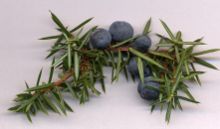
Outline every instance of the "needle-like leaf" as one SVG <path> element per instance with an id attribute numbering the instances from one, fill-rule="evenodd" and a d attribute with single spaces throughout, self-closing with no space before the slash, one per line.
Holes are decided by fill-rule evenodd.
<path id="1" fill-rule="evenodd" d="M 149 53 L 150 54 L 162 57 L 172 60 L 174 59 L 169 55 L 166 53 L 159 52 L 151 50 L 148 51 Z"/>
<path id="2" fill-rule="evenodd" d="M 145 26 L 143 31 L 143 35 L 147 35 L 150 31 L 151 21 L 151 17 L 147 22 Z"/>
<path id="3" fill-rule="evenodd" d="M 59 114 L 60 114 L 59 110 L 57 108 L 50 99 L 50 97 L 49 99 L 46 95 L 42 95 L 42 97 L 45 103 L 55 112 Z"/>
<path id="4" fill-rule="evenodd" d="M 155 65 L 162 69 L 164 69 L 164 67 L 160 64 L 155 61 L 146 55 L 145 55 L 142 53 L 132 48 L 129 48 L 129 51 L 132 53 L 145 60 L 149 62 L 147 63 L 153 64 L 151 65 Z"/>
<path id="5" fill-rule="evenodd" d="M 137 38 L 136 36 L 134 37 L 132 37 L 124 41 L 116 43 L 115 44 L 110 47 L 112 48 L 116 48 L 131 42 L 132 41 Z"/>
<path id="6" fill-rule="evenodd" d="M 163 26 L 168 34 L 172 40 L 175 40 L 175 38 L 173 34 L 170 29 L 164 21 L 160 20 Z"/>
<path id="7" fill-rule="evenodd" d="M 195 63 L 199 64 L 206 67 L 216 70 L 218 69 L 218 68 L 204 60 L 199 58 L 193 58 L 195 59 Z"/>
<path id="8" fill-rule="evenodd" d="M 94 18 L 92 17 L 93 18 L 89 18 L 84 21 L 78 25 L 70 31 L 71 33 L 76 31 L 77 30 L 81 28 L 88 23 Z"/>
<path id="9" fill-rule="evenodd" d="M 56 39 L 60 37 L 60 35 L 56 35 L 52 36 L 49 36 L 38 39 L 40 40 L 49 40 Z"/>
<path id="10" fill-rule="evenodd" d="M 54 71 L 55 67 L 54 69 L 53 65 L 55 61 L 55 59 L 54 57 L 51 65 L 50 72 L 49 76 L 48 83 L 51 83 L 53 76 Z"/>
<path id="11" fill-rule="evenodd" d="M 46 84 L 43 84 L 36 87 L 33 87 L 26 90 L 27 91 L 36 91 L 48 88 L 52 86 L 52 84 L 50 83 Z"/>
<path id="12" fill-rule="evenodd" d="M 166 113 L 166 118 L 165 119 L 167 122 L 168 124 L 170 122 L 170 118 L 172 109 L 172 103 L 170 102 L 169 101 Z"/>
<path id="13" fill-rule="evenodd" d="M 195 100 L 190 99 L 182 96 L 177 96 L 177 98 L 187 101 L 198 104 L 199 103 L 201 103 Z"/>
<path id="14" fill-rule="evenodd" d="M 41 77 L 43 69 L 41 69 L 38 76 L 37 83 L 36 81 L 36 86 L 38 86 L 40 82 Z"/>
<path id="15" fill-rule="evenodd" d="M 67 54 L 68 60 L 68 68 L 70 69 L 72 66 L 72 44 L 70 42 L 68 45 L 68 50 Z"/>
<path id="16" fill-rule="evenodd" d="M 65 28 L 67 27 L 64 27 L 64 25 L 62 23 L 55 14 L 51 12 L 51 16 L 53 20 L 57 25 L 58 27 L 59 25 L 59 27 L 63 33 L 67 35 L 69 37 L 71 37 L 72 36 L 70 32 Z"/>
<path id="17" fill-rule="evenodd" d="M 192 53 L 192 56 L 198 56 L 206 54 L 215 52 L 220 51 L 220 49 L 208 49 L 210 50 L 199 51 L 201 52 Z"/>
<path id="18" fill-rule="evenodd" d="M 137 62 L 138 70 L 141 82 L 143 83 L 144 81 L 144 66 L 142 61 L 141 58 L 137 58 Z"/>
<path id="19" fill-rule="evenodd" d="M 79 75 L 79 57 L 77 52 L 74 52 L 74 68 L 75 78 L 78 79 Z"/>

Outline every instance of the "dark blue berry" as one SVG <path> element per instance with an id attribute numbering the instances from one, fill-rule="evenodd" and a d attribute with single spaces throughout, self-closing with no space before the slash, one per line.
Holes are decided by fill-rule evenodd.
<path id="1" fill-rule="evenodd" d="M 137 50 L 144 53 L 144 52 L 148 52 L 146 51 L 150 48 L 151 44 L 151 39 L 147 36 L 141 36 L 137 38 L 131 46 L 132 47 Z"/>
<path id="2" fill-rule="evenodd" d="M 111 33 L 113 41 L 115 41 L 119 42 L 123 41 L 132 37 L 134 32 L 133 29 L 133 28 L 128 22 L 122 21 L 115 21 L 117 22 L 113 22 L 110 27 L 109 30 L 110 34 Z"/>
<path id="3" fill-rule="evenodd" d="M 159 83 L 152 80 L 151 77 L 147 77 L 145 78 L 143 83 L 141 82 L 139 82 L 138 87 L 138 93 L 140 94 L 141 98 L 145 99 L 146 100 L 154 100 L 158 99 L 159 95 L 159 91 L 158 90 L 150 89 L 149 89 L 144 86 L 151 86 L 155 88 L 159 89 L 160 85 Z"/>
<path id="4" fill-rule="evenodd" d="M 93 48 L 100 49 L 104 49 L 108 47 L 109 47 L 110 43 L 111 45 L 111 39 L 112 41 L 111 35 L 107 30 L 103 29 L 99 29 L 95 30 L 92 34 L 90 38 L 90 42 L 91 42 Z"/>
<path id="5" fill-rule="evenodd" d="M 135 77 L 139 77 L 139 73 L 137 63 L 135 58 L 134 57 L 132 58 L 131 59 L 128 65 L 128 69 L 131 74 Z M 151 75 L 152 73 L 151 69 L 150 68 L 147 64 L 146 62 L 142 63 L 144 64 L 144 76 L 146 77 Z"/>

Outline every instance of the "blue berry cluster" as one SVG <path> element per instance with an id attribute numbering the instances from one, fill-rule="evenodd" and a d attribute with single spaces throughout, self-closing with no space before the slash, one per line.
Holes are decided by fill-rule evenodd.
<path id="1" fill-rule="evenodd" d="M 111 43 L 114 42 L 120 42 L 128 39 L 133 37 L 133 35 L 134 31 L 132 26 L 128 23 L 124 21 L 117 21 L 113 23 L 112 23 L 109 29 L 110 30 L 103 29 L 103 28 L 95 30 L 91 36 L 90 41 L 92 45 L 93 48 L 100 49 L 105 49 L 109 47 L 110 47 Z"/>
<path id="2" fill-rule="evenodd" d="M 97 29 L 92 35 L 90 39 L 91 42 L 93 47 L 99 49 L 104 49 L 108 47 L 109 46 L 110 46 L 112 38 L 110 34 L 107 30 L 100 28 L 102 29 Z"/>
<path id="3" fill-rule="evenodd" d="M 159 97 L 159 93 L 158 90 L 157 90 L 146 88 L 146 86 L 150 86 L 155 88 L 158 89 L 160 85 L 159 83 L 154 81 L 151 79 L 152 75 L 152 71 L 150 67 L 147 63 L 148 62 L 144 62 L 144 82 L 142 82 L 140 81 L 138 85 L 138 92 L 143 99 L 150 100 L 154 100 L 158 98 Z M 136 62 L 135 57 L 132 57 L 128 65 L 128 69 L 132 75 L 133 76 L 136 78 L 139 78 L 139 74 L 138 70 L 137 61 Z"/>
<path id="4" fill-rule="evenodd" d="M 113 23 L 112 23 L 109 29 L 110 34 L 111 33 L 113 41 L 115 41 L 119 42 L 123 41 L 132 37 L 134 32 L 132 27 L 129 23 L 122 21 L 117 21 Z"/>
<path id="5" fill-rule="evenodd" d="M 124 41 L 133 37 L 134 33 L 134 30 L 130 23 L 123 21 L 114 21 L 110 26 L 109 30 L 108 30 L 101 28 L 93 32 L 90 38 L 90 42 L 93 48 L 97 49 L 102 50 L 109 48 L 111 45 L 111 43 L 115 43 Z M 147 88 L 144 86 L 150 86 L 155 88 L 159 88 L 160 84 L 150 79 L 152 75 L 152 71 L 150 67 L 147 62 L 144 62 L 144 78 L 145 76 L 144 82 L 139 81 L 138 88 L 138 92 L 143 99 L 148 100 L 154 100 L 158 98 L 159 94 L 160 93 L 156 90 Z M 151 38 L 146 35 L 142 35 L 135 38 L 135 40 L 129 46 L 143 53 L 147 53 L 149 48 L 151 47 Z M 130 73 L 133 77 L 138 79 L 139 77 L 139 73 L 136 58 L 135 56 L 132 56 L 127 67 Z"/>

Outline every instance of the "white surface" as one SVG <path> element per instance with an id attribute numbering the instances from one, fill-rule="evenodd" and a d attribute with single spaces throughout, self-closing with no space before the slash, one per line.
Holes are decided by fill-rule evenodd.
<path id="1" fill-rule="evenodd" d="M 68 117 L 51 114 L 47 116 L 40 114 L 33 118 L 34 123 L 30 124 L 22 114 L 14 114 L 7 111 L 8 107 L 12 106 L 13 102 L 11 101 L 15 96 L 15 94 L 24 90 L 24 79 L 30 83 L 33 84 L 40 69 L 43 66 L 45 70 L 44 75 L 45 80 L 48 72 L 49 60 L 45 61 L 44 58 L 47 50 L 51 44 L 36 39 L 55 33 L 54 29 L 55 27 L 50 18 L 48 10 L 51 10 L 64 21 L 67 25 L 73 26 L 90 17 L 96 17 L 89 25 L 99 24 L 102 27 L 108 27 L 114 20 L 125 20 L 130 22 L 134 27 L 136 32 L 140 32 L 149 16 L 153 18 L 153 32 L 164 32 L 159 22 L 159 18 L 164 20 L 174 30 L 182 30 L 185 39 L 192 40 L 201 36 L 205 36 L 205 40 L 210 48 L 220 48 L 220 20 L 219 9 L 220 2 L 217 0 L 164 0 L 108 0 L 20 0 L 0 0 L 0 57 L 1 61 L 0 66 L 0 74 L 1 80 L 0 89 L 0 129 L 22 129 L 26 128 L 33 129 L 71 129 L 141 129 L 145 128 L 154 129 L 163 129 L 167 128 L 172 129 L 208 129 L 215 129 L 219 127 L 220 111 L 219 91 L 220 91 L 219 81 L 220 73 L 219 71 L 208 70 L 207 74 L 202 76 L 203 87 L 194 86 L 191 91 L 202 104 L 196 105 L 184 103 L 184 112 L 176 111 L 172 113 L 171 123 L 168 126 L 164 121 L 164 113 L 157 111 L 150 115 L 148 104 L 140 98 L 136 91 L 136 86 L 133 82 L 128 83 L 123 79 L 113 85 L 107 80 L 107 93 L 91 99 L 91 101 L 83 105 L 70 101 L 76 113 L 69 113 Z M 220 62 L 219 57 L 220 53 L 212 54 L 219 60 L 211 62 L 220 68 Z"/>

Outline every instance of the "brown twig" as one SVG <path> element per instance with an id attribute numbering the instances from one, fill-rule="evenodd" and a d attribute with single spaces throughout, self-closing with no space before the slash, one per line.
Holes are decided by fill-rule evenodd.
<path id="1" fill-rule="evenodd" d="M 73 72 L 71 69 L 70 71 L 66 72 L 62 78 L 52 83 L 51 86 L 57 86 L 57 87 L 61 86 L 62 82 L 63 83 L 72 76 Z M 50 87 L 45 89 L 44 89 L 39 92 L 44 93 L 50 90 L 52 87 Z M 34 94 L 35 94 L 35 93 L 34 92 Z"/>
<path id="2" fill-rule="evenodd" d="M 57 81 L 52 83 L 53 86 L 59 86 L 70 77 L 72 76 L 73 72 L 71 69 L 70 71 L 69 71 L 65 74 L 64 75 L 61 79 Z"/>
<path id="3" fill-rule="evenodd" d="M 124 52 L 122 51 L 127 52 L 129 47 L 127 46 L 125 47 L 121 47 L 113 48 L 111 47 L 106 50 L 109 50 L 117 52 L 118 51 L 120 51 Z"/>

